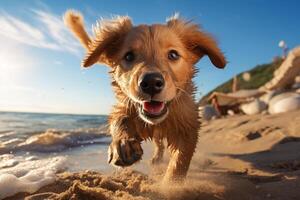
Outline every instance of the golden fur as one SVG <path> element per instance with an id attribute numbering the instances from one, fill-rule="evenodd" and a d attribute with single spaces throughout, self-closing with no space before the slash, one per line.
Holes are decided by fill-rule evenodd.
<path id="1" fill-rule="evenodd" d="M 67 11 L 64 18 L 66 24 L 87 50 L 87 54 L 82 63 L 83 67 L 88 67 L 98 62 L 103 63 L 111 67 L 112 85 L 117 101 L 109 118 L 110 130 L 112 137 L 112 142 L 109 148 L 109 163 L 120 166 L 128 166 L 139 160 L 143 153 L 140 143 L 144 140 L 151 139 L 155 140 L 156 148 L 152 161 L 154 164 L 161 160 L 163 153 L 162 139 L 166 139 L 168 147 L 171 151 L 171 156 L 164 180 L 180 180 L 185 177 L 197 143 L 199 126 L 198 115 L 198 109 L 194 97 L 195 87 L 192 79 L 196 72 L 194 65 L 206 54 L 216 67 L 223 68 L 226 64 L 225 58 L 212 37 L 202 31 L 198 25 L 183 20 L 176 17 L 169 19 L 166 24 L 143 25 L 133 26 L 129 17 L 117 17 L 113 19 L 100 21 L 94 29 L 94 38 L 90 39 L 84 28 L 83 19 L 79 13 L 72 11 Z M 162 75 L 165 81 L 164 89 L 153 98 L 139 90 L 138 81 L 141 76 L 149 72 L 158 72 Z M 167 113 L 159 119 L 148 118 L 142 115 L 140 110 L 142 102 L 151 100 L 151 98 L 156 101 L 167 102 Z M 174 49 L 179 53 L 180 59 L 174 61 L 167 58 L 168 52 Z M 124 60 L 124 54 L 129 51 L 134 52 L 135 60 L 129 63 Z"/>

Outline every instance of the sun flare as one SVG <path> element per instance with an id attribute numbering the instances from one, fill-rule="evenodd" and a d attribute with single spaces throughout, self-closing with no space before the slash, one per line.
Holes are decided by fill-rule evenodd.
<path id="1" fill-rule="evenodd" d="M 24 76 L 25 72 L 28 72 L 33 64 L 33 60 L 30 56 L 26 54 L 25 50 L 20 47 L 21 46 L 16 46 L 11 44 L 2 45 L 0 48 L 0 87 L 7 87 L 14 86 L 20 84 L 20 81 L 25 78 Z"/>

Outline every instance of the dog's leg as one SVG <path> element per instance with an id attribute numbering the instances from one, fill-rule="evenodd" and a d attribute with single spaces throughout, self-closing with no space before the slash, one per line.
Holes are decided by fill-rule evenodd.
<path id="1" fill-rule="evenodd" d="M 182 137 L 176 145 L 172 144 L 170 145 L 171 151 L 171 155 L 169 163 L 164 179 L 164 181 L 181 181 L 185 178 L 194 152 L 196 147 L 198 136 L 198 131 L 196 128 L 194 131 L 190 132 L 187 135 L 189 136 Z"/>
<path id="2" fill-rule="evenodd" d="M 110 126 L 110 132 L 112 137 L 112 141 L 109 147 L 108 154 L 108 162 L 114 165 L 124 167 L 129 166 L 141 159 L 143 152 L 141 147 L 141 143 L 142 139 L 141 140 L 138 134 L 137 134 L 134 122 L 129 120 L 133 119 L 119 112 L 111 114 L 109 122 Z"/>
<path id="3" fill-rule="evenodd" d="M 154 152 L 153 156 L 151 160 L 151 164 L 153 164 L 153 165 L 161 163 L 163 159 L 164 149 L 164 145 L 163 140 L 158 138 L 155 138 L 153 139 L 154 143 Z"/>

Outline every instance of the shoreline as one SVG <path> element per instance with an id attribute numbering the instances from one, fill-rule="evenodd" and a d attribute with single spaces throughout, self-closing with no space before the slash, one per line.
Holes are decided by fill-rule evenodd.
<path id="1" fill-rule="evenodd" d="M 112 200 L 119 199 L 137 199 L 141 200 L 172 199 L 227 199 L 233 200 L 248 199 L 255 199 L 259 200 L 268 199 L 280 200 L 289 199 L 297 199 L 300 195 L 300 122 L 300 111 L 271 115 L 232 116 L 203 123 L 196 152 L 193 158 L 186 182 L 178 186 L 175 184 L 167 185 L 160 182 L 166 168 L 168 155 L 164 154 L 164 163 L 152 169 L 148 163 L 152 153 L 152 143 L 143 144 L 145 154 L 141 162 L 128 169 L 116 171 L 110 166 L 105 163 L 101 165 L 109 167 L 110 171 L 101 170 L 93 171 L 66 172 L 58 173 L 55 182 L 43 187 L 32 195 L 18 194 L 5 200 L 21 199 L 25 196 L 32 200 L 42 199 L 48 197 L 59 200 L 74 197 L 74 199 L 91 199 L 95 198 Z M 104 150 L 102 156 L 106 158 L 106 151 Z M 89 162 L 84 165 L 88 168 Z"/>

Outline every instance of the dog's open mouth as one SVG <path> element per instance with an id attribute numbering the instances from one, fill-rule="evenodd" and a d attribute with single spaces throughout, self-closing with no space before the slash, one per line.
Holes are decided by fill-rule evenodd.
<path id="1" fill-rule="evenodd" d="M 149 118 L 159 118 L 164 115 L 167 111 L 167 104 L 165 102 L 155 101 L 146 101 L 142 103 L 142 114 L 148 117 Z"/>

